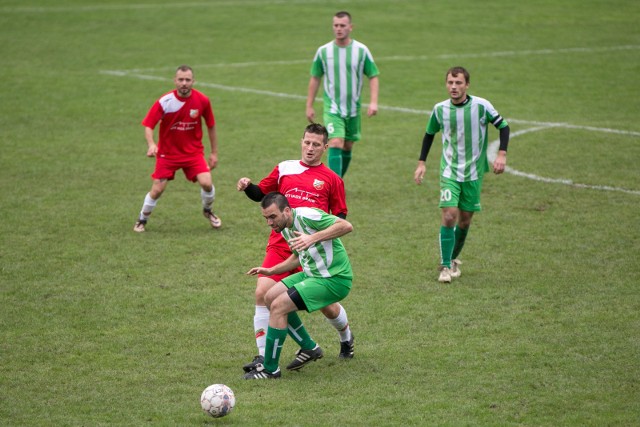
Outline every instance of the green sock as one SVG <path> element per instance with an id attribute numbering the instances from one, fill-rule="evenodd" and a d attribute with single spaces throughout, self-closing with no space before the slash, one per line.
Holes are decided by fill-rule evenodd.
<path id="1" fill-rule="evenodd" d="M 287 336 L 287 329 L 281 329 L 268 327 L 266 342 L 264 366 L 267 371 L 273 373 L 278 370 L 280 354 L 285 340 Z"/>
<path id="2" fill-rule="evenodd" d="M 466 238 L 469 229 L 460 228 L 459 226 L 455 226 L 455 242 L 452 254 L 452 259 L 456 259 L 460 253 L 464 245 Z"/>
<path id="3" fill-rule="evenodd" d="M 342 149 L 335 147 L 329 147 L 328 158 L 328 165 L 330 169 L 340 176 L 341 176 L 343 166 L 342 157 Z"/>
<path id="4" fill-rule="evenodd" d="M 303 324 L 299 316 L 296 312 L 292 312 L 288 314 L 288 333 L 296 342 L 303 349 L 312 349 L 316 346 L 316 342 L 311 338 Z"/>
<path id="5" fill-rule="evenodd" d="M 455 240 L 455 235 L 453 227 L 449 228 L 450 227 L 441 226 L 439 239 L 440 241 L 441 265 L 446 267 L 451 268 L 452 253 Z"/>
<path id="6" fill-rule="evenodd" d="M 350 163 L 352 156 L 352 151 L 342 150 L 342 171 L 341 175 L 343 178 L 346 173 Z"/>

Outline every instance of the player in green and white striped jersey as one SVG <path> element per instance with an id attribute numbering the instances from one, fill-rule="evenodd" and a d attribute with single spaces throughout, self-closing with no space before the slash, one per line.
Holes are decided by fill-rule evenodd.
<path id="1" fill-rule="evenodd" d="M 361 139 L 361 130 L 360 100 L 364 76 L 369 78 L 370 101 L 367 111 L 368 117 L 374 116 L 378 112 L 379 71 L 367 46 L 351 38 L 350 34 L 353 28 L 350 13 L 341 10 L 333 18 L 334 40 L 318 48 L 312 64 L 306 107 L 306 117 L 311 122 L 315 122 L 315 112 L 313 105 L 323 76 L 324 103 L 323 122 L 329 133 L 328 167 L 342 177 L 346 174 L 350 161 L 353 143 Z"/>
<path id="2" fill-rule="evenodd" d="M 255 369 L 245 375 L 244 379 L 262 379 L 277 378 L 281 376 L 279 361 L 281 350 L 288 333 L 306 332 L 296 312 L 302 310 L 312 312 L 342 300 L 348 295 L 351 289 L 353 274 L 348 256 L 339 237 L 352 231 L 352 225 L 344 219 L 328 214 L 319 209 L 303 207 L 291 208 L 286 197 L 278 192 L 267 193 L 261 202 L 262 212 L 268 224 L 274 231 L 282 233 L 292 250 L 292 255 L 286 260 L 270 268 L 260 267 L 253 268 L 246 274 L 253 275 L 261 274 L 270 276 L 292 270 L 301 264 L 303 271 L 286 277 L 272 287 L 265 296 L 265 301 L 270 311 L 269 326 L 267 332 L 264 364 L 257 364 Z M 322 357 L 322 353 L 316 353 L 317 345 L 309 338 L 307 343 L 302 343 L 297 360 L 286 368 L 292 370 L 298 369 L 308 362 Z"/>
<path id="3" fill-rule="evenodd" d="M 488 100 L 467 94 L 470 80 L 468 71 L 462 67 L 453 67 L 447 71 L 445 82 L 450 98 L 435 105 L 428 123 L 417 168 L 414 174 L 414 179 L 418 185 L 422 183 L 426 170 L 426 159 L 436 133 L 441 131 L 443 146 L 440 169 L 440 201 L 439 206 L 442 210 L 442 222 L 440 230 L 440 245 L 441 263 L 439 281 L 449 283 L 452 279 L 461 275 L 458 257 L 464 245 L 474 212 L 481 211 L 480 198 L 483 174 L 490 169 L 487 158 L 488 138 L 488 123 L 498 128 L 500 141 L 499 150 L 493 165 L 494 173 L 499 174 L 504 171 L 506 163 L 506 155 L 510 131 L 507 123 Z"/>

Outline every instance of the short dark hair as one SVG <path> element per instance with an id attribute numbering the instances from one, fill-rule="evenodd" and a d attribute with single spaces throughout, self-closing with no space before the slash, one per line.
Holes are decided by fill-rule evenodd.
<path id="1" fill-rule="evenodd" d="M 182 72 L 191 71 L 193 74 L 193 68 L 188 65 L 183 64 L 178 67 L 177 66 L 176 73 L 181 70 Z"/>
<path id="2" fill-rule="evenodd" d="M 460 66 L 455 66 L 450 68 L 447 72 L 445 76 L 445 82 L 447 78 L 449 74 L 450 74 L 455 77 L 459 74 L 461 73 L 464 75 L 466 83 L 470 83 L 470 75 L 469 73 L 464 67 Z"/>
<path id="3" fill-rule="evenodd" d="M 338 18 L 341 18 L 348 17 L 350 23 L 351 21 L 351 16 L 349 12 L 345 11 L 338 11 L 334 16 Z"/>
<path id="4" fill-rule="evenodd" d="M 289 203 L 286 197 L 280 192 L 274 191 L 275 192 L 270 192 L 264 196 L 261 202 L 261 206 L 264 210 L 274 204 L 277 206 L 280 212 L 283 212 L 286 207 L 290 207 Z"/>
<path id="5" fill-rule="evenodd" d="M 328 132 L 326 128 L 326 127 L 321 124 L 317 123 L 312 123 L 306 126 L 303 134 L 303 138 L 306 133 L 316 134 L 324 136 L 323 137 L 323 141 L 325 145 L 328 143 Z"/>

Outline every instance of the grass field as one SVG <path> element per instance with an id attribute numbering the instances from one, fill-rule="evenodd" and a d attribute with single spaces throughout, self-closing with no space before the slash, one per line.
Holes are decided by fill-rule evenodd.
<path id="1" fill-rule="evenodd" d="M 637 226 L 640 203 L 640 95 L 640 2 L 616 0 L 457 1 L 218 0 L 182 3 L 174 0 L 92 1 L 1 0 L 0 5 L 1 78 L 0 133 L 0 425 L 94 426 L 99 425 L 374 426 L 378 425 L 640 426 L 640 232 Z M 354 14 L 354 37 L 369 46 L 381 71 L 380 115 L 363 121 L 363 134 L 345 181 L 353 233 L 344 238 L 355 271 L 354 289 L 344 303 L 356 338 L 356 358 L 339 363 L 337 334 L 317 313 L 301 316 L 327 354 L 324 359 L 274 382 L 245 382 L 240 367 L 255 355 L 252 326 L 255 279 L 243 274 L 261 261 L 268 231 L 257 205 L 234 189 L 238 177 L 262 178 L 282 159 L 298 158 L 310 61 L 317 47 L 331 39 L 331 15 L 344 8 Z M 430 154 L 425 184 L 416 187 L 412 179 L 429 110 L 446 96 L 443 73 L 452 65 L 463 65 L 471 71 L 471 93 L 488 98 L 512 126 L 507 174 L 484 178 L 483 212 L 475 217 L 463 254 L 463 276 L 448 286 L 437 283 L 439 212 L 437 208 L 439 145 Z M 140 123 L 153 101 L 171 88 L 174 69 L 183 62 L 194 66 L 198 88 L 212 97 L 220 141 L 220 164 L 213 174 L 217 192 L 216 209 L 224 228 L 212 231 L 201 216 L 198 188 L 179 177 L 167 188 L 143 236 L 131 231 L 153 171 Z M 235 391 L 238 405 L 230 416 L 217 420 L 206 417 L 199 408 L 200 391 L 212 383 L 225 383 Z M 282 354 L 286 364 L 296 348 L 289 340 Z"/>

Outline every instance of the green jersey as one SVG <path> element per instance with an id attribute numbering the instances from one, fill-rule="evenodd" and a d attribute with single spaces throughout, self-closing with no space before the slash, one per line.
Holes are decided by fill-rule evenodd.
<path id="1" fill-rule="evenodd" d="M 363 82 L 363 74 L 370 78 L 378 75 L 379 71 L 368 48 L 363 44 L 353 39 L 350 44 L 342 48 L 332 41 L 320 47 L 315 54 L 311 68 L 311 77 L 324 77 L 324 111 L 333 114 L 337 114 L 344 118 L 358 116 L 360 109 L 360 98 Z"/>
<path id="2" fill-rule="evenodd" d="M 441 162 L 441 176 L 461 182 L 478 180 L 489 168 L 487 157 L 488 135 L 488 123 L 493 124 L 497 129 L 501 129 L 508 125 L 507 121 L 503 119 L 488 100 L 478 97 L 468 96 L 466 101 L 460 105 L 454 105 L 450 99 L 436 104 L 431 114 L 426 130 L 428 134 L 434 135 L 441 130 L 443 146 Z"/>
<path id="3" fill-rule="evenodd" d="M 304 272 L 308 277 L 335 277 L 352 278 L 353 274 L 347 253 L 340 239 L 335 239 L 319 242 L 300 252 L 292 251 L 298 255 Z M 326 213 L 320 209 L 303 207 L 292 209 L 293 219 L 292 227 L 283 229 L 281 233 L 287 242 L 296 237 L 295 231 L 310 235 L 327 228 L 336 222 L 337 217 Z"/>

